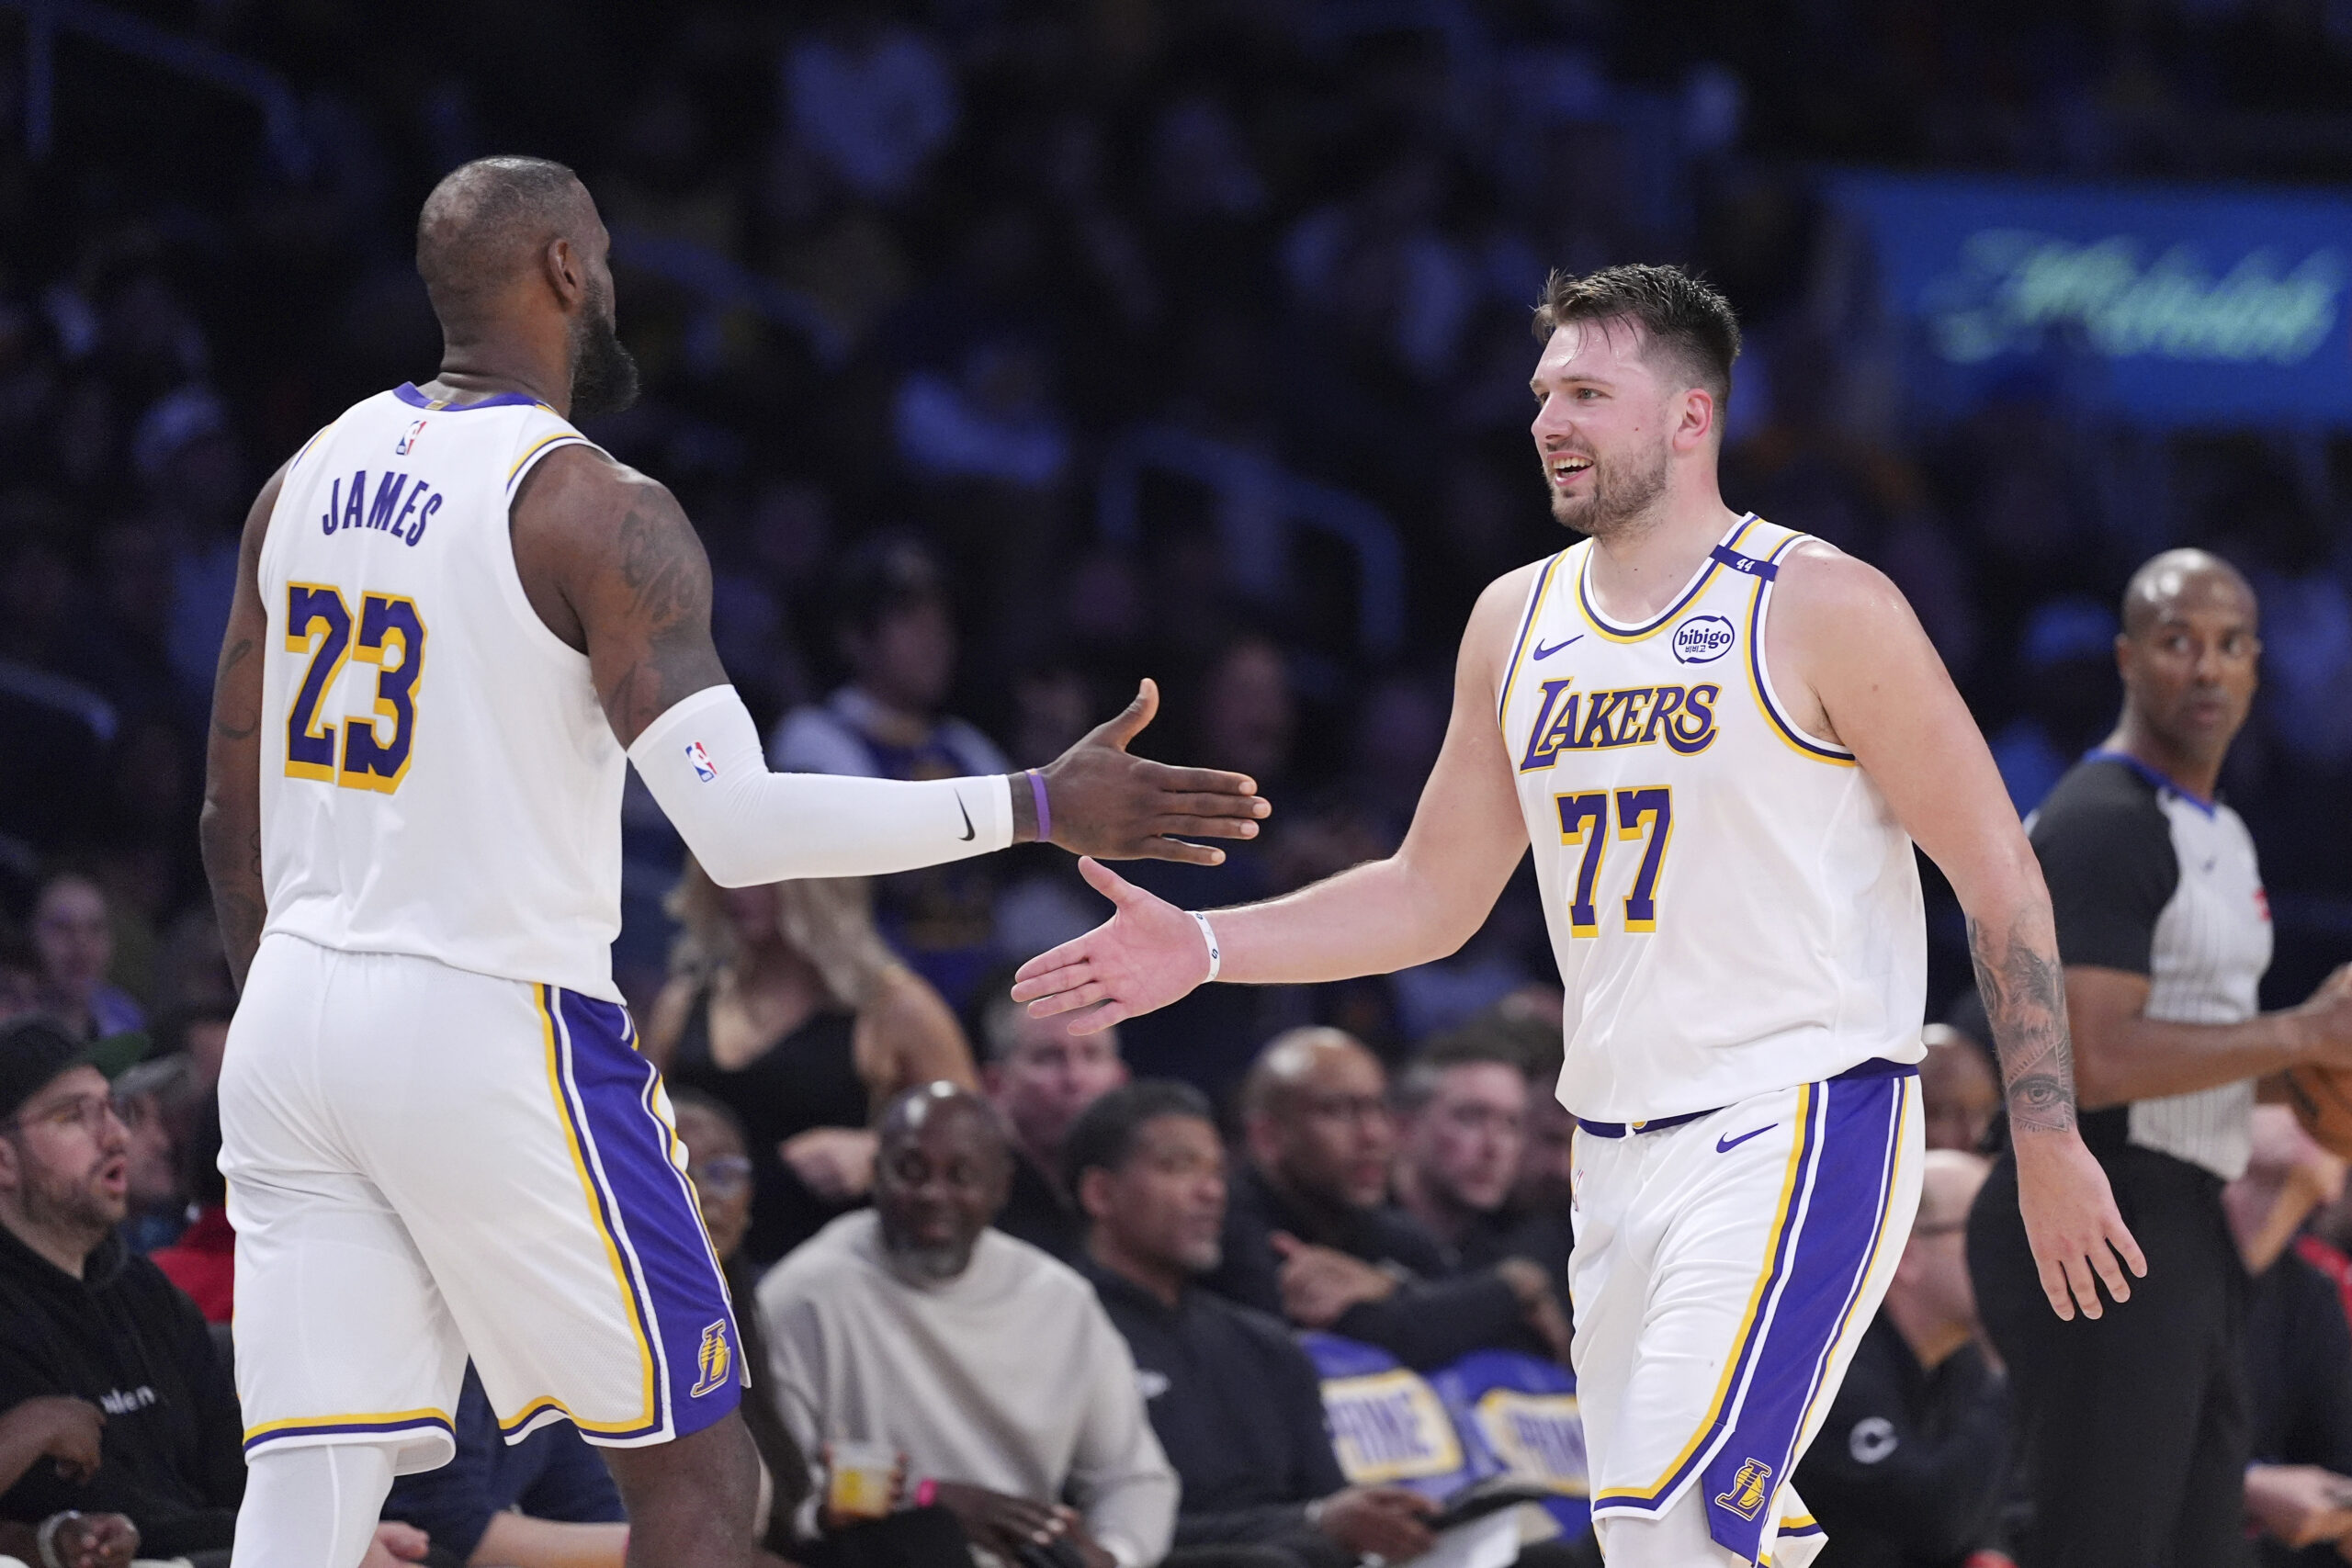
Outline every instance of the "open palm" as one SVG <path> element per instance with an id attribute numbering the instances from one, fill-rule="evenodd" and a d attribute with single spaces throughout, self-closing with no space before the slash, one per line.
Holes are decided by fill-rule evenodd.
<path id="1" fill-rule="evenodd" d="M 1039 1018 L 1077 1011 L 1068 1029 L 1071 1035 L 1091 1033 L 1170 1004 L 1206 979 L 1210 962 L 1201 927 L 1188 913 L 1127 881 L 1092 858 L 1081 857 L 1077 863 L 1083 878 L 1115 905 L 1112 918 L 1102 925 L 1030 960 L 1019 969 L 1011 995 Z"/>

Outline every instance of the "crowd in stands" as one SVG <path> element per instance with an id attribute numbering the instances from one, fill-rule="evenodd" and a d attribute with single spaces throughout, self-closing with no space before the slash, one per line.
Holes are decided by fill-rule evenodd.
<path id="1" fill-rule="evenodd" d="M 1556 1101 L 1558 994 L 1530 987 L 1429 1042 L 1392 1077 L 1365 1044 L 1328 1025 L 1290 1030 L 1260 1051 L 1228 1106 L 1174 1078 L 1130 1078 L 1114 1032 L 1073 1040 L 991 996 L 975 1015 L 981 1066 L 952 1016 L 936 1024 L 939 1077 L 865 1089 L 858 1015 L 821 993 L 813 966 L 798 1004 L 842 1021 L 820 1049 L 787 1009 L 729 1049 L 731 1075 L 673 1050 L 671 1100 L 686 1162 L 735 1296 L 769 1559 L 841 1568 L 961 1564 L 971 1549 L 1040 1568 L 1335 1568 L 1424 1551 L 1466 1495 L 1545 1506 L 1519 1550 L 1529 1568 L 1596 1564 L 1574 1408 L 1565 1260 L 1575 1213 Z M 243 1477 L 227 1330 L 234 1272 L 206 1058 L 218 1030 L 186 1027 L 165 1047 L 24 1010 L 0 1028 L 0 1555 L 112 1568 L 138 1554 L 224 1564 Z M 1979 1320 L 1962 1235 L 2000 1129 L 1988 1113 L 1989 1053 L 1960 1027 L 1933 1025 L 1923 1091 L 1930 1149 L 1920 1212 L 1885 1300 L 1797 1478 L 1841 1565 L 1995 1564 L 2025 1524 L 2006 1376 Z M 2255 1451 L 2245 1506 L 2269 1562 L 2322 1561 L 2352 1534 L 2352 1222 L 2342 1162 L 2313 1146 L 2283 1107 L 2257 1111 L 2254 1164 L 2225 1198 L 2251 1286 L 2245 1367 Z M 611 1478 L 569 1426 L 545 1427 L 513 1447 L 469 1371 L 449 1465 L 397 1483 L 368 1564 L 619 1565 L 628 1529 Z M 861 1089 L 828 1134 L 845 1144 L 818 1202 L 798 1131 L 752 1133 L 765 1056 L 787 1050 Z M 795 899 L 809 913 L 793 941 L 818 953 L 872 940 L 863 890 L 810 885 L 761 890 L 739 961 Z M 924 984 L 888 955 L 864 983 L 884 991 Z M 1497 1391 L 1532 1418 L 1491 1419 Z"/>
<path id="2" fill-rule="evenodd" d="M 143 7 L 285 77 L 293 158 L 247 105 L 92 46 L 62 51 L 51 150 L 0 136 L 0 1554 L 114 1568 L 139 1553 L 223 1562 L 243 1472 L 224 1334 L 234 1282 L 212 1095 L 233 999 L 195 851 L 204 713 L 244 508 L 267 472 L 352 400 L 431 373 L 439 349 L 409 254 L 421 194 L 465 157 L 526 150 L 575 164 L 618 236 L 619 315 L 648 396 L 590 434 L 677 490 L 712 550 L 718 647 L 785 766 L 915 778 L 1041 763 L 1157 676 L 1152 755 L 1247 771 L 1277 805 L 1270 832 L 1216 869 L 1152 864 L 1136 880 L 1190 908 L 1275 894 L 1395 843 L 1444 729 L 1452 642 L 1479 586 L 1560 544 L 1525 448 L 1528 309 L 1548 266 L 1688 261 L 1727 291 L 1748 331 L 1727 427 L 1726 496 L 1876 561 L 1916 603 L 2026 809 L 2114 715 L 2110 605 L 2126 570 L 2159 544 L 2199 541 L 2240 562 L 2264 595 L 2267 686 L 2224 782 L 2261 843 L 2279 931 L 2276 999 L 2304 997 L 2352 931 L 2352 447 L 2338 432 L 2149 434 L 2097 423 L 2031 378 L 1948 424 L 1910 419 L 1824 303 L 1851 258 L 1815 196 L 1825 162 L 2106 176 L 2343 178 L 2352 164 L 2352 35 L 2338 6 L 2223 0 L 1882 6 L 1836 0 L 1651 7 L 1597 1 L 902 0 L 475 7 L 466 29 L 389 27 L 371 9 L 263 3 Z M 1461 955 L 1396 977 L 1310 987 L 1213 987 L 1116 1032 L 1073 1041 L 1003 1000 L 1005 969 L 1100 918 L 1063 856 L 1040 847 L 875 883 L 717 890 L 633 790 L 619 975 L 666 1075 L 710 1232 L 734 1280 L 775 1558 L 878 1567 L 982 1547 L 1068 1568 L 1222 1553 L 1217 1568 L 1328 1568 L 1422 1548 L 1439 1499 L 1504 1472 L 1573 1502 L 1575 1454 L 1505 1455 L 1445 1401 L 1466 1358 L 1509 1356 L 1529 1401 L 1565 1399 L 1571 1125 L 1548 1093 L 1558 1018 L 1540 912 L 1524 878 Z M 2001 1104 L 1952 904 L 1934 895 L 1927 1108 L 1938 1160 L 1901 1274 L 1798 1483 L 1838 1540 L 1830 1564 L 1955 1562 L 2017 1531 L 2000 1371 L 1985 1354 L 1956 1236 Z M 2269 1113 L 2232 1210 L 2252 1275 L 2249 1510 L 2276 1562 L 2352 1536 L 2352 1338 L 2343 1171 Z M 507 1450 L 473 1385 L 453 1468 L 402 1483 L 368 1562 L 618 1562 L 625 1529 L 602 1471 L 561 1427 Z M 1403 1390 L 1456 1460 L 1384 1450 L 1350 1392 Z M 885 1517 L 839 1507 L 836 1459 L 888 1448 Z M 32 87 L 0 47 L 0 122 Z M 1067 1376 L 1023 1375 L 1047 1321 Z"/>

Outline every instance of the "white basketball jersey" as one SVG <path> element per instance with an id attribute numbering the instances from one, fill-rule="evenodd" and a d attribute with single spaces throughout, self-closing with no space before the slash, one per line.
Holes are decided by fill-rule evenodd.
<path id="1" fill-rule="evenodd" d="M 608 950 L 619 929 L 620 806 L 627 762 L 596 699 L 587 658 L 554 636 L 526 599 L 513 558 L 508 507 L 523 478 L 546 454 L 586 439 L 550 409 L 517 393 L 444 406 L 406 385 L 357 403 L 305 446 L 288 472 L 260 553 L 259 584 L 270 627 L 264 647 L 261 843 L 269 931 L 285 931 L 335 950 L 423 955 L 462 969 L 616 999 Z"/>
<path id="2" fill-rule="evenodd" d="M 1499 707 L 1566 998 L 1561 1103 L 1585 1119 L 1629 1122 L 1722 1107 L 1755 1094 L 1832 1077 L 1873 1057 L 1917 1061 L 1925 988 L 1924 911 L 1911 842 L 1849 751 L 1804 733 L 1775 703 L 1763 656 L 1763 629 L 1779 561 L 1803 536 L 1748 516 L 1732 529 L 1668 609 L 1638 626 L 1611 623 L 1598 610 L 1587 579 L 1593 546 L 1582 542 L 1545 563 L 1529 594 Z"/>

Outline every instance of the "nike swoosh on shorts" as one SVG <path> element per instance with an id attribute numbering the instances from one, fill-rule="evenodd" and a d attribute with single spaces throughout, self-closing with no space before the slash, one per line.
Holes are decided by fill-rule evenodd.
<path id="1" fill-rule="evenodd" d="M 1772 1129 L 1778 1123 L 1770 1123 L 1735 1137 L 1720 1137 L 1716 1145 L 1717 1153 L 1725 1152 Z"/>

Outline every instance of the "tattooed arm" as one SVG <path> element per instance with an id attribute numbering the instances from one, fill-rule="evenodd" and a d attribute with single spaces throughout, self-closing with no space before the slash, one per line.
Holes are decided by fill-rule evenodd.
<path id="1" fill-rule="evenodd" d="M 2047 888 L 1987 748 L 1907 604 L 1882 573 L 1824 545 L 1808 543 L 1781 563 L 1765 648 L 1776 690 L 1795 695 L 1798 723 L 1852 750 L 1904 828 L 1946 874 L 1967 916 L 1973 960 L 2003 1070 L 2025 1225 L 2045 1293 L 2059 1317 L 2102 1314 L 2098 1280 L 2118 1303 L 2130 1295 L 2124 1267 L 2144 1275 L 2145 1261 L 2117 1211 L 2105 1174 L 2078 1134 L 2064 985 Z"/>
<path id="2" fill-rule="evenodd" d="M 1977 986 L 1986 1009 L 2001 1066 L 2012 1132 L 2068 1132 L 2075 1128 L 2075 1093 L 2063 973 L 2057 962 L 2054 927 L 2045 894 L 2023 904 L 2002 930 L 1989 931 L 1972 912 L 1966 925 Z"/>
<path id="3" fill-rule="evenodd" d="M 206 788 L 198 826 L 200 846 L 224 951 L 234 981 L 240 991 L 257 947 L 266 911 L 261 863 L 259 782 L 264 653 L 268 623 L 257 583 L 261 547 L 288 469 L 282 466 L 255 498 L 243 528 L 231 614 L 218 664 L 208 740 Z"/>

